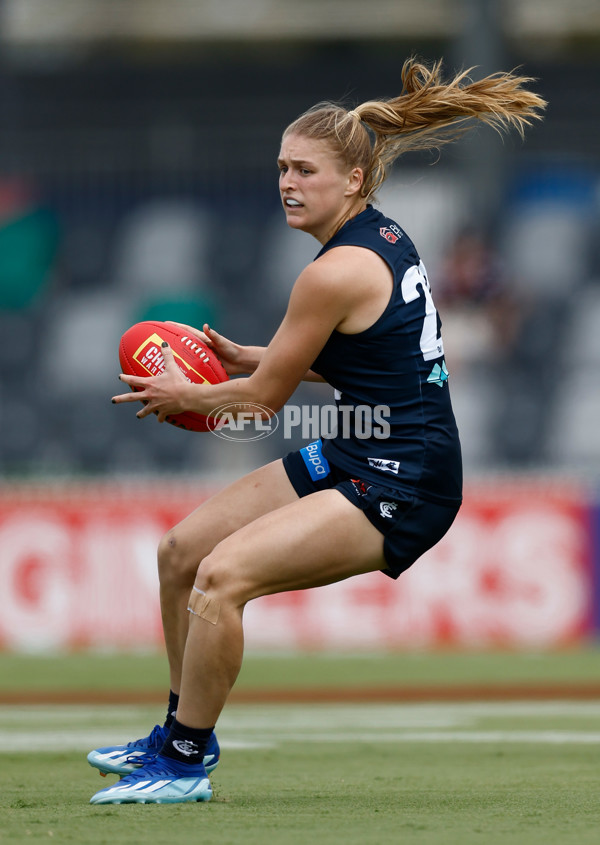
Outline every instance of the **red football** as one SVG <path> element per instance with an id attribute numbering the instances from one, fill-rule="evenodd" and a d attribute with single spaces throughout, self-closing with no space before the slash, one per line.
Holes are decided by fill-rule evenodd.
<path id="1" fill-rule="evenodd" d="M 175 360 L 184 376 L 191 382 L 199 384 L 208 383 L 214 384 L 229 380 L 228 376 L 215 354 L 199 339 L 178 326 L 156 321 L 146 321 L 135 324 L 126 331 L 121 338 L 119 346 L 119 360 L 124 374 L 146 377 L 158 375 L 164 371 L 164 361 L 161 350 L 162 341 L 168 341 Z M 215 428 L 216 419 L 188 411 L 166 418 L 167 422 L 185 429 L 195 431 L 207 431 Z"/>

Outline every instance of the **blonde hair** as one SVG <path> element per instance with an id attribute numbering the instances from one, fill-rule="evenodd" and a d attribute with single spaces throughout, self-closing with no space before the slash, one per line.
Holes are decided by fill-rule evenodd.
<path id="1" fill-rule="evenodd" d="M 402 92 L 397 98 L 367 101 L 349 111 L 337 103 L 321 103 L 308 110 L 287 127 L 283 135 L 297 134 L 327 143 L 349 169 L 359 167 L 363 170 L 364 180 L 361 193 L 364 198 L 370 199 L 386 178 L 390 164 L 403 153 L 419 150 L 438 149 L 473 127 L 468 121 L 476 119 L 502 132 L 514 128 L 523 136 L 525 128 L 540 117 L 546 103 L 543 99 L 525 88 L 533 79 L 509 73 L 496 73 L 474 82 L 469 77 L 470 70 L 463 71 L 447 82 L 442 81 L 441 60 L 429 67 L 410 57 L 404 64 L 401 72 Z"/>

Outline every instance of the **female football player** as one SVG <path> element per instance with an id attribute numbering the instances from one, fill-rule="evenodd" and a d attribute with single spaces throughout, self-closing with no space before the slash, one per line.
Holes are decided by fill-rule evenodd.
<path id="1" fill-rule="evenodd" d="M 238 480 L 198 508 L 162 539 L 158 553 L 162 617 L 171 675 L 167 721 L 142 740 L 90 752 L 88 760 L 99 769 L 125 775 L 120 782 L 97 793 L 91 803 L 207 801 L 212 796 L 208 773 L 218 763 L 219 749 L 213 729 L 239 672 L 243 653 L 243 610 L 249 600 L 276 592 L 311 588 L 378 570 L 395 579 L 440 539 L 452 525 L 461 503 L 461 452 L 450 397 L 442 337 L 426 270 L 408 234 L 371 204 L 392 162 L 406 151 L 438 148 L 479 120 L 501 131 L 513 127 L 522 133 L 546 103 L 526 88 L 529 79 L 502 72 L 472 83 L 464 72 L 444 83 L 439 62 L 431 68 L 409 59 L 402 69 L 403 94 L 388 101 L 368 101 L 349 111 L 338 105 L 320 104 L 299 117 L 284 131 L 278 161 L 281 202 L 289 226 L 312 234 L 322 246 L 316 258 L 297 278 L 281 325 L 267 348 L 238 346 L 207 326 L 195 333 L 216 352 L 230 375 L 246 375 L 215 385 L 191 385 L 180 372 L 167 345 L 163 350 L 167 371 L 158 377 L 120 376 L 123 383 L 138 390 L 115 397 L 114 403 L 143 402 L 138 418 L 156 413 L 159 421 L 185 410 L 208 414 L 222 405 L 265 406 L 276 414 L 304 378 L 325 380 L 335 388 L 340 418 L 338 434 L 324 443 L 317 441 Z M 356 410 L 360 406 L 385 423 L 375 431 L 358 431 Z"/>

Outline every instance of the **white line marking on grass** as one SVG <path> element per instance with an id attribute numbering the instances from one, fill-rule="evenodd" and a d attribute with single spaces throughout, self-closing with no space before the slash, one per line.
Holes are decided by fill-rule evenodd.
<path id="1" fill-rule="evenodd" d="M 81 731 L 63 731 L 20 733 L 0 731 L 0 753 L 55 752 L 88 752 L 93 749 L 110 745 L 124 744 L 129 741 L 130 737 L 108 732 Z M 220 742 L 222 749 L 243 750 L 263 749 L 275 747 L 275 742 L 248 741 L 233 739 Z"/>
<path id="2" fill-rule="evenodd" d="M 26 733 L 12 732 L 0 732 L 0 747 L 3 752 L 56 752 L 89 751 L 97 747 L 101 747 L 111 744 L 123 744 L 131 739 L 120 732 L 113 732 L 111 739 L 107 741 L 107 732 L 96 731 L 92 729 L 85 731 L 79 730 L 69 731 L 45 731 L 39 730 Z"/>
<path id="3" fill-rule="evenodd" d="M 502 702 L 369 705 L 228 705 L 221 718 L 217 729 L 223 749 L 249 749 L 269 748 L 285 743 L 471 743 L 600 744 L 600 702 Z M 7 706 L 0 707 L 0 752 L 27 752 L 88 751 L 94 748 L 125 743 L 148 733 L 157 714 L 155 708 L 113 706 L 97 707 L 51 705 L 47 707 L 36 705 L 17 709 Z M 488 725 L 486 719 L 527 720 L 527 724 Z M 580 731 L 572 722 L 585 718 Z"/>
<path id="4" fill-rule="evenodd" d="M 219 723 L 236 728 L 243 727 L 270 730 L 279 728 L 317 728 L 338 729 L 358 726 L 362 728 L 448 727 L 472 724 L 475 719 L 491 717 L 500 718 L 519 717 L 548 718 L 552 717 L 575 718 L 587 717 L 600 719 L 600 701 L 588 702 L 558 701 L 530 701 L 526 702 L 475 702 L 368 705 L 341 704 L 307 705 L 250 705 L 234 704 L 226 706 Z"/>
<path id="5" fill-rule="evenodd" d="M 93 721 L 99 721 L 106 722 L 112 720 L 130 723 L 144 721 L 153 710 L 149 707 L 133 705 L 109 705 L 105 706 L 93 705 L 57 705 L 53 704 L 43 705 L 0 705 L 0 717 L 3 727 L 8 723 L 23 724 L 59 722 L 78 723 L 89 723 Z"/>
<path id="6" fill-rule="evenodd" d="M 515 743 L 554 744 L 600 744 L 600 733 L 565 731 L 416 731 L 355 734 L 334 733 L 289 734 L 277 733 L 276 738 L 281 742 L 324 743 L 336 743 L 359 742 L 376 744 L 383 743 L 455 743 Z"/>
<path id="7" fill-rule="evenodd" d="M 505 744 L 509 743 L 524 744 L 545 744 L 556 745 L 579 744 L 600 745 L 600 732 L 552 731 L 498 731 L 415 731 L 374 733 L 312 732 L 305 733 L 277 732 L 266 741 L 247 741 L 223 735 L 221 746 L 223 750 L 253 750 L 273 748 L 283 743 L 321 744 L 326 743 L 356 743 L 375 744 L 432 743 Z M 91 731 L 75 731 L 71 732 L 0 733 L 0 747 L 3 753 L 50 752 L 82 752 L 127 740 L 113 734 L 110 740 L 106 734 L 95 734 Z"/>

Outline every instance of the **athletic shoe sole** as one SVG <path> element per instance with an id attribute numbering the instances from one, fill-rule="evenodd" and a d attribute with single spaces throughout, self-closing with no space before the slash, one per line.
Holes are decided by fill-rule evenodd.
<path id="1" fill-rule="evenodd" d="M 135 783 L 122 785 L 118 783 L 114 786 L 104 789 L 97 793 L 90 799 L 90 803 L 99 805 L 136 803 L 147 804 L 151 803 L 160 804 L 167 804 L 197 802 L 209 802 L 212 797 L 212 790 L 208 778 L 188 778 L 171 779 L 161 778 L 143 779 Z"/>

